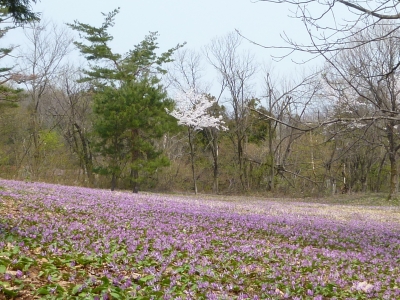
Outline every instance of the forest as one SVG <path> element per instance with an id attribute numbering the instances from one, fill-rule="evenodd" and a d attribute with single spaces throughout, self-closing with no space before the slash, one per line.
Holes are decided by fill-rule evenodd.
<path id="1" fill-rule="evenodd" d="M 314 70 L 283 77 L 276 70 L 258 64 L 241 33 L 233 32 L 213 39 L 201 49 L 192 49 L 181 40 L 170 49 L 159 49 L 157 32 L 151 32 L 125 53 L 117 53 L 111 48 L 112 35 L 108 32 L 118 20 L 118 9 L 104 15 L 104 22 L 98 26 L 77 21 L 62 26 L 32 18 L 24 31 L 27 41 L 25 48 L 12 46 L 0 49 L 2 67 L 0 71 L 0 174 L 2 178 L 92 187 L 138 191 L 281 195 L 301 197 L 333 195 L 343 193 L 386 193 L 390 200 L 398 191 L 398 162 L 400 139 L 398 60 L 400 46 L 394 22 L 386 21 L 384 26 L 369 26 L 367 31 L 354 29 L 345 39 L 346 47 L 339 52 L 333 50 L 317 52 L 327 59 Z M 4 25 L 10 16 L 3 4 L 1 38 L 15 30 Z M 216 74 L 212 88 L 205 78 L 208 71 Z M 78 65 L 74 59 L 77 50 L 86 61 Z"/>

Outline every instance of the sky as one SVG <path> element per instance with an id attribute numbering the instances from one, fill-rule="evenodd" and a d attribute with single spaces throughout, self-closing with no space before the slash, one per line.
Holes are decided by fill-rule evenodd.
<path id="1" fill-rule="evenodd" d="M 186 48 L 199 51 L 214 38 L 225 35 L 235 30 L 239 30 L 246 37 L 258 43 L 266 45 L 285 45 L 280 36 L 284 32 L 289 36 L 301 41 L 307 40 L 306 31 L 300 20 L 289 17 L 290 13 L 288 6 L 264 2 L 256 2 L 249 0 L 154 0 L 67 0 L 39 0 L 38 4 L 33 4 L 33 10 L 42 13 L 42 18 L 59 23 L 71 23 L 75 20 L 95 26 L 100 26 L 103 20 L 102 12 L 107 13 L 120 6 L 120 13 L 116 16 L 115 25 L 111 32 L 114 37 L 113 50 L 120 53 L 124 53 L 143 40 L 144 36 L 151 31 L 157 31 L 159 35 L 159 45 L 161 50 L 166 50 L 186 41 Z M 282 50 L 268 50 L 244 41 L 243 47 L 254 53 L 258 64 L 265 63 L 271 65 L 282 74 L 293 74 L 293 70 L 302 68 L 291 62 L 291 58 L 297 61 L 309 58 L 297 55 L 291 56 L 276 64 L 272 63 L 271 55 L 283 55 Z M 14 44 L 23 39 L 23 34 L 12 31 L 7 38 Z"/>
<path id="2" fill-rule="evenodd" d="M 128 49 L 139 41 L 150 31 L 158 31 L 160 35 L 160 44 L 169 47 L 178 43 L 187 42 L 188 47 L 198 48 L 210 42 L 213 37 L 225 34 L 236 29 L 240 30 L 245 35 L 261 43 L 280 43 L 279 34 L 286 30 L 296 35 L 301 34 L 303 27 L 299 30 L 300 23 L 287 17 L 288 13 L 287 7 L 265 2 L 253 2 L 249 0 L 154 0 L 150 1 L 142 0 L 70 0 L 66 1 L 54 0 L 41 0 L 38 4 L 33 6 L 34 10 L 42 12 L 44 17 L 62 23 L 70 23 L 75 20 L 94 25 L 100 25 L 103 19 L 101 12 L 107 13 L 120 6 L 120 13 L 116 18 L 116 24 L 114 28 L 115 41 L 123 48 Z"/>

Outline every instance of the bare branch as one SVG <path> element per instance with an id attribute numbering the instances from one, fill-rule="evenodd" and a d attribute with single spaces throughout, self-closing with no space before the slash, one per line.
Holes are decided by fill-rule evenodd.
<path id="1" fill-rule="evenodd" d="M 371 10 L 351 2 L 344 0 L 335 0 L 338 2 L 343 4 L 347 6 L 355 9 L 359 11 L 367 14 L 380 19 L 392 19 L 390 20 L 399 19 L 400 17 L 400 13 L 394 14 L 381 14 L 376 12 L 376 10 Z"/>
<path id="2" fill-rule="evenodd" d="M 283 121 L 268 115 L 255 109 L 249 108 L 253 111 L 261 115 L 267 119 L 273 120 L 273 121 L 293 129 L 305 132 L 313 131 L 322 127 L 328 125 L 336 123 L 350 123 L 367 121 L 390 120 L 396 121 L 400 122 L 400 118 L 393 117 L 387 116 L 373 116 L 369 117 L 351 118 L 337 118 L 322 122 L 318 122 L 317 124 L 309 122 L 301 123 L 307 128 L 303 128 L 295 126 Z"/>

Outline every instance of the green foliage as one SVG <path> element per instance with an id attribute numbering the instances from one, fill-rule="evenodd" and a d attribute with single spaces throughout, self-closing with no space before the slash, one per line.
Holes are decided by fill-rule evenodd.
<path id="1" fill-rule="evenodd" d="M 36 3 L 38 0 L 0 0 L 0 7 L 7 11 L 7 12 L 11 17 L 16 24 L 21 24 L 25 23 L 39 20 L 39 14 L 33 12 L 31 7 L 30 2 Z M 1 23 L 6 17 L 2 17 L 0 21 Z"/>
<path id="2" fill-rule="evenodd" d="M 102 14 L 106 17 L 103 23 L 100 27 L 96 27 L 76 21 L 74 24 L 67 24 L 74 30 L 78 31 L 82 38 L 88 43 L 78 42 L 74 43 L 89 62 L 95 62 L 90 64 L 90 69 L 83 72 L 87 75 L 81 81 L 88 81 L 96 87 L 106 85 L 117 86 L 124 82 L 136 81 L 140 78 L 147 77 L 152 79 L 155 85 L 158 81 L 156 75 L 163 74 L 166 72 L 161 65 L 172 61 L 171 55 L 183 45 L 178 45 L 159 55 L 156 52 L 158 48 L 157 37 L 157 32 L 151 32 L 138 44 L 134 46 L 134 49 L 123 55 L 118 53 L 114 53 L 109 44 L 114 38 L 106 31 L 115 24 L 114 19 L 120 10 L 118 8 L 107 14 Z"/>
<path id="3" fill-rule="evenodd" d="M 264 141 L 266 141 L 268 137 L 268 135 L 271 131 L 271 122 L 267 120 L 260 118 L 259 114 L 252 111 L 250 114 L 250 126 L 248 130 L 249 131 L 248 138 L 249 142 L 252 143 L 259 145 Z M 266 115 L 269 115 L 269 113 L 265 108 L 261 106 L 262 107 L 257 107 L 257 111 L 258 111 Z M 274 135 L 276 134 L 274 133 L 270 133 Z"/>
<path id="4" fill-rule="evenodd" d="M 6 84 L 13 76 L 12 72 L 12 67 L 8 67 L 3 65 L 0 69 L 0 106 L 15 106 L 15 102 L 18 100 L 21 95 L 22 90 L 13 88 Z M 9 31 L 12 27 L 8 26 L 4 26 L 8 21 L 9 15 L 9 11 L 6 6 L 5 2 L 20 2 L 18 1 L 0 1 L 0 22 L 3 26 L 0 30 L 0 39 L 4 37 Z M 0 47 L 0 58 L 4 58 L 11 54 L 15 47 L 13 46 L 7 47 Z"/>
<path id="5" fill-rule="evenodd" d="M 135 159 L 131 161 L 130 168 L 136 170 L 140 170 L 144 173 L 151 172 L 161 166 L 165 166 L 168 163 L 165 157 L 160 157 L 160 152 L 156 150 L 152 143 L 153 139 L 161 136 L 168 127 L 168 123 L 172 121 L 170 116 L 165 113 L 165 108 L 172 105 L 171 101 L 167 99 L 165 94 L 160 87 L 154 87 L 145 79 L 140 82 L 135 82 L 124 84 L 121 88 L 117 89 L 109 87 L 104 87 L 101 92 L 97 93 L 94 98 L 94 112 L 96 116 L 94 123 L 94 129 L 99 137 L 97 148 L 102 155 L 110 158 L 108 166 L 104 166 L 100 171 L 104 174 L 115 174 L 119 176 L 127 162 L 127 159 L 132 158 L 133 152 L 137 153 Z M 139 182 L 144 178 L 137 178 Z"/>
<path id="6" fill-rule="evenodd" d="M 4 85 L 0 85 L 0 107 L 5 107 L 3 106 L 12 107 L 17 107 L 16 101 L 17 102 L 21 96 L 22 89 L 15 89 L 3 84 Z M 7 73 L 12 69 L 10 68 L 0 68 L 0 77 L 3 73 L 7 77 Z M 1 56 L 5 55 L 3 54 L 2 53 L 4 49 L 0 49 L 0 56 Z"/>
<path id="7" fill-rule="evenodd" d="M 154 139 L 162 136 L 175 121 L 166 113 L 166 109 L 171 109 L 172 101 L 168 99 L 158 77 L 164 73 L 163 64 L 170 62 L 172 53 L 182 45 L 177 46 L 160 55 L 156 53 L 158 48 L 156 32 L 150 33 L 145 39 L 124 55 L 114 53 L 109 45 L 113 38 L 107 31 L 114 25 L 114 19 L 119 10 L 115 10 L 105 15 L 105 19 L 101 27 L 95 27 L 75 21 L 70 27 L 80 33 L 85 42 L 75 42 L 75 44 L 89 62 L 89 69 L 84 71 L 86 76 L 81 80 L 92 84 L 94 91 L 94 112 L 95 116 L 94 129 L 98 136 L 97 151 L 106 158 L 103 165 L 97 168 L 97 171 L 103 174 L 111 174 L 114 179 L 120 177 L 127 163 L 131 171 L 130 175 L 135 191 L 138 183 L 143 180 L 139 173 L 145 174 L 167 164 L 166 159 L 160 157 L 161 152 L 156 150 L 153 144 Z"/>
<path id="8" fill-rule="evenodd" d="M 41 147 L 43 151 L 55 151 L 59 148 L 62 147 L 62 143 L 60 141 L 60 137 L 58 133 L 54 131 L 48 130 L 43 130 L 39 133 L 42 143 L 42 147 Z"/>

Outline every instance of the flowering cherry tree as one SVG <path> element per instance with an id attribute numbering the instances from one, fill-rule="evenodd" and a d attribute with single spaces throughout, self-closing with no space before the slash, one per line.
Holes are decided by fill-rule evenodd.
<path id="1" fill-rule="evenodd" d="M 198 131 L 204 128 L 209 127 L 213 127 L 218 129 L 227 130 L 222 124 L 225 122 L 222 120 L 222 116 L 216 117 L 209 115 L 208 109 L 217 102 L 214 100 L 210 100 L 206 95 L 198 93 L 192 89 L 186 92 L 182 92 L 178 94 L 175 100 L 176 106 L 173 111 L 168 111 L 169 114 L 177 119 L 178 119 L 178 124 L 186 126 L 192 129 L 192 131 Z"/>
<path id="2" fill-rule="evenodd" d="M 195 155 L 193 138 L 197 132 L 205 128 L 214 128 L 222 130 L 227 130 L 227 128 L 223 126 L 224 122 L 221 116 L 217 117 L 210 115 L 209 110 L 216 102 L 215 100 L 211 100 L 205 95 L 199 93 L 192 89 L 178 94 L 175 99 L 176 108 L 171 111 L 166 110 L 169 114 L 177 119 L 179 125 L 183 125 L 187 127 L 188 138 L 189 142 L 192 172 L 195 194 L 197 194 L 197 186 L 195 172 L 194 161 Z"/>

